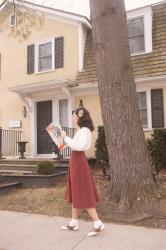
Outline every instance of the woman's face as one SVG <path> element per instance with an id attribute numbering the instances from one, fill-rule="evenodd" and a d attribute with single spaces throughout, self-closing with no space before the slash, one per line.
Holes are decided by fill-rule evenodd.
<path id="1" fill-rule="evenodd" d="M 78 117 L 75 113 L 75 111 L 72 116 L 73 123 L 76 125 L 77 125 L 78 119 Z"/>

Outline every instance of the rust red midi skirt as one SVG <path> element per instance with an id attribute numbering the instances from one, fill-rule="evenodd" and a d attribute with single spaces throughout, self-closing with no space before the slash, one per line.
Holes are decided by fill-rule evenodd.
<path id="1" fill-rule="evenodd" d="M 96 204 L 99 200 L 99 196 L 97 192 L 96 188 L 90 168 L 84 152 L 82 151 L 72 151 L 71 157 L 69 161 L 68 175 L 67 188 L 66 186 L 65 199 L 70 203 L 72 203 L 74 208 L 82 209 L 96 207 Z"/>

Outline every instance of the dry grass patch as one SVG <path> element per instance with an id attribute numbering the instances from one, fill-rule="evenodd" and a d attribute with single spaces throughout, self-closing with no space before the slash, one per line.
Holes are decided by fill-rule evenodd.
<path id="1" fill-rule="evenodd" d="M 64 199 L 64 195 L 66 183 L 62 183 L 55 186 L 50 187 L 46 188 L 21 188 L 13 190 L 10 193 L 0 196 L 0 210 L 8 210 L 20 212 L 25 212 L 29 213 L 42 214 L 53 216 L 71 217 L 71 207 Z M 115 220 L 111 216 L 111 203 L 109 198 L 109 183 L 107 179 L 103 177 L 100 172 L 100 175 L 95 176 L 97 188 L 100 195 L 101 200 L 98 204 L 97 209 L 99 216 L 106 222 L 110 222 Z M 166 218 L 149 218 L 136 223 L 136 225 L 161 228 L 166 228 Z M 162 191 L 162 197 L 160 202 L 162 209 L 166 214 L 166 179 L 162 180 L 162 182 L 158 181 L 159 184 Z M 86 211 L 82 210 L 80 215 L 81 219 L 88 220 L 90 219 Z"/>

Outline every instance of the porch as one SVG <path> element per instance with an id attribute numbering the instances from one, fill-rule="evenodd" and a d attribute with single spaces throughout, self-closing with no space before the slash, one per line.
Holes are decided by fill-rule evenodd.
<path id="1" fill-rule="evenodd" d="M 23 132 L 9 129 L 4 129 L 0 127 L 0 159 L 7 158 L 5 159 L 12 160 L 17 160 L 19 157 L 19 151 L 18 142 L 22 142 L 23 134 Z M 47 133 L 48 132 L 44 131 L 44 136 L 45 140 L 47 143 L 47 154 L 39 154 L 32 157 L 31 154 L 27 154 L 26 149 L 25 151 L 25 155 L 28 155 L 28 159 L 25 160 L 31 162 L 36 161 L 40 161 L 46 159 L 51 161 L 54 150 L 55 145 L 50 137 Z M 71 149 L 67 146 L 61 153 L 60 151 L 61 157 L 63 159 L 67 159 L 70 157 L 71 153 Z M 68 136 L 72 138 L 74 135 L 74 128 L 64 127 L 62 127 L 62 130 L 64 130 Z"/>

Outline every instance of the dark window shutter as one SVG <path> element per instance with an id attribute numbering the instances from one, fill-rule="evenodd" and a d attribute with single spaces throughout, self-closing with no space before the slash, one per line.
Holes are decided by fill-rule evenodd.
<path id="1" fill-rule="evenodd" d="M 35 54 L 35 46 L 33 43 L 32 45 L 28 45 L 27 48 L 27 74 L 33 74 L 34 72 L 34 68 Z"/>
<path id="2" fill-rule="evenodd" d="M 151 100 L 152 116 L 152 128 L 163 128 L 164 126 L 164 118 L 163 101 L 163 89 L 152 89 L 151 92 Z"/>
<path id="3" fill-rule="evenodd" d="M 59 37 L 55 38 L 55 69 L 58 68 L 63 68 L 64 66 L 64 38 L 62 37 Z"/>

